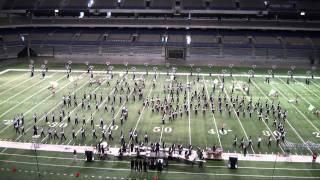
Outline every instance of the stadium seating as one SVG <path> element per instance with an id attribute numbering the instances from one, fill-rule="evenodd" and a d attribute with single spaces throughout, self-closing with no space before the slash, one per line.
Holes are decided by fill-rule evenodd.
<path id="1" fill-rule="evenodd" d="M 183 0 L 182 3 L 183 10 L 184 9 L 206 9 L 205 4 L 206 3 L 202 0 Z"/>
<path id="2" fill-rule="evenodd" d="M 152 0 L 151 5 L 150 3 L 150 8 L 157 9 L 172 9 L 173 7 L 174 1 L 172 0 Z"/>
<path id="3" fill-rule="evenodd" d="M 59 0 L 41 0 L 38 5 L 37 8 L 40 9 L 59 9 L 60 7 L 60 3 L 63 1 Z"/>
<path id="4" fill-rule="evenodd" d="M 222 9 L 231 10 L 236 9 L 235 3 L 234 0 L 214 0 L 210 2 L 210 8 L 213 9 Z"/>
<path id="5" fill-rule="evenodd" d="M 240 0 L 240 9 L 243 10 L 264 10 L 266 9 L 266 5 L 264 4 L 264 0 Z"/>
<path id="6" fill-rule="evenodd" d="M 121 6 L 121 8 L 130 9 L 130 8 L 135 9 L 144 9 L 145 7 L 145 0 L 123 0 L 123 2 Z"/>

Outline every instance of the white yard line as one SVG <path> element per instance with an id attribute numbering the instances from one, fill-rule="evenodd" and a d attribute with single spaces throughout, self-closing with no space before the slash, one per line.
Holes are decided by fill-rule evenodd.
<path id="1" fill-rule="evenodd" d="M 98 106 L 98 109 L 105 103 L 107 99 L 105 98 L 103 102 Z M 113 89 L 109 94 L 110 95 L 114 93 L 115 90 L 115 86 Z M 80 127 L 77 132 L 76 131 L 75 136 L 77 136 L 81 129 Z M 124 75 L 123 78 L 120 83 L 124 82 L 123 81 L 127 76 L 128 75 Z M 123 107 L 120 107 L 118 112 L 115 116 L 114 118 L 116 118 L 116 117 L 122 108 Z M 95 110 L 92 114 L 93 117 L 98 110 Z M 66 144 L 68 145 L 74 140 L 72 139 Z M 89 117 L 86 121 L 86 124 L 90 119 Z M 131 94 L 133 92 L 132 90 Z M 125 100 L 124 103 L 126 102 Z"/>
<path id="2" fill-rule="evenodd" d="M 31 70 L 27 69 L 8 69 L 8 71 L 27 72 Z M 248 77 L 252 75 L 242 74 L 233 74 L 233 76 L 240 77 Z M 88 71 L 84 70 L 72 70 L 72 72 L 82 73 L 86 73 Z M 274 77 L 285 78 L 290 77 L 292 76 L 284 75 L 275 75 Z M 65 70 L 61 70 L 53 69 L 49 71 L 52 72 L 66 72 Z M 212 73 L 211 76 L 221 76 L 224 74 L 220 73 Z M 97 74 L 101 73 L 105 75 L 106 71 L 93 71 Z M 189 73 L 176 73 L 176 75 L 183 75 L 185 76 L 191 74 Z M 210 76 L 210 75 L 209 73 L 201 73 L 198 75 L 203 76 Z M 119 74 L 119 73 L 123 74 L 123 71 L 113 71 L 113 74 Z M 263 74 L 256 74 L 255 77 L 265 77 L 265 75 Z M 306 78 L 310 76 L 308 76 L 293 76 L 296 78 Z M 158 75 L 165 75 L 168 73 L 164 72 L 157 72 Z M 135 72 L 135 74 L 145 74 L 145 72 Z M 38 69 L 35 69 L 35 72 L 40 72 L 43 70 Z M 320 76 L 315 76 L 314 79 L 320 79 Z M 152 75 L 155 74 L 154 72 L 150 72 L 148 73 Z M 128 74 L 133 74 L 133 72 L 128 72 Z"/>
<path id="3" fill-rule="evenodd" d="M 34 93 L 34 94 L 28 97 L 22 101 L 18 104 L 12 107 L 5 112 L 0 115 L 0 118 L 7 114 L 7 113 L 11 111 L 17 107 L 21 104 L 25 102 L 33 97 L 44 90 L 48 88 L 49 87 L 45 87 L 43 88 L 42 88 Z M 65 77 L 65 76 L 60 77 L 62 78 L 57 79 L 57 81 L 59 81 Z M 35 107 L 36 107 L 35 105 L 32 109 Z M 1 130 L 0 134 L 2 132 Z M 31 110 L 30 108 L 29 111 Z"/>
<path id="4" fill-rule="evenodd" d="M 164 127 L 164 125 L 162 125 L 161 128 L 161 132 L 159 141 L 160 145 L 162 143 L 162 139 Z M 172 80 L 170 76 L 169 75 L 170 81 L 170 85 L 169 86 L 171 91 L 172 85 Z M 167 98 L 168 100 L 170 96 L 170 93 L 168 93 Z"/>
<path id="5" fill-rule="evenodd" d="M 74 114 L 73 113 L 77 108 L 81 106 L 81 103 L 79 103 L 76 107 L 75 106 L 71 112 L 70 110 L 70 115 Z M 108 81 L 104 81 L 101 85 L 97 87 L 92 91 L 90 92 L 94 92 L 97 91 L 100 87 L 101 89 L 102 84 L 103 86 L 105 82 L 106 83 Z M 62 121 L 57 124 L 57 126 L 58 126 L 63 123 L 65 123 L 63 122 L 67 119 L 67 115 L 66 117 L 64 117 Z M 41 141 L 41 143 L 48 137 L 48 133 Z M 99 108 L 104 104 L 105 100 L 97 107 Z M 87 84 L 89 83 L 87 82 L 83 84 L 80 89 L 86 85 Z M 97 111 L 96 109 L 92 115 L 94 115 Z M 77 92 L 76 90 L 74 93 Z"/>
<path id="6" fill-rule="evenodd" d="M 0 85 L 0 87 L 6 86 L 8 84 L 22 77 L 23 76 L 27 75 L 29 73 L 24 73 L 11 80 L 6 82 L 6 83 Z"/>
<path id="7" fill-rule="evenodd" d="M 159 143 L 160 145 L 162 142 L 163 131 L 164 129 L 164 125 L 161 126 L 161 131 Z"/>
<path id="8" fill-rule="evenodd" d="M 308 123 L 318 132 L 320 132 L 320 131 L 309 119 L 309 118 L 304 115 L 305 114 L 301 112 L 295 105 L 291 103 L 292 107 L 294 107 L 299 113 L 300 114 L 304 117 L 305 121 L 306 119 Z M 299 95 L 299 97 L 305 101 L 307 103 L 312 104 L 302 96 L 300 95 L 302 94 L 300 94 L 288 85 L 285 83 L 287 82 L 285 82 L 279 78 L 280 82 L 281 81 L 288 87 L 298 95 Z M 278 89 L 278 92 L 288 101 L 290 100 Z"/>
<path id="9" fill-rule="evenodd" d="M 36 78 L 38 75 L 35 75 L 35 76 L 28 78 L 25 80 L 16 84 L 16 85 L 5 90 L 0 93 L 0 95 L 1 95 L 9 91 L 9 92 L 13 89 L 20 86 L 20 85 L 25 83 Z"/>
<path id="10" fill-rule="evenodd" d="M 58 107 L 63 103 L 61 102 L 57 104 L 52 108 L 51 107 L 50 111 L 48 111 L 48 114 L 55 110 Z M 68 83 L 59 89 L 56 93 L 56 94 L 69 85 L 72 82 L 70 82 Z M 78 88 L 77 88 L 75 92 L 76 92 L 84 87 L 87 83 L 85 83 L 82 85 Z M 45 118 L 45 115 L 43 115 L 36 124 L 40 122 L 41 120 Z M 22 136 L 23 135 L 19 135 L 15 140 L 16 141 L 18 141 Z M 25 132 L 27 132 L 33 127 L 31 126 L 28 128 L 27 128 Z M 45 101 L 52 96 L 54 95 L 51 95 L 49 96 L 42 101 Z M 8 149 L 6 148 L 2 150 L 1 153 L 5 152 Z M 2 132 L 10 126 L 9 124 L 8 126 L 3 129 L 0 133 Z M 23 114 L 26 114 L 33 109 L 33 108 L 31 109 L 25 113 Z M 31 120 L 29 124 L 32 122 Z M 81 76 L 84 74 L 79 75 Z M 36 107 L 35 105 L 34 108 Z"/>
<path id="11" fill-rule="evenodd" d="M 221 141 L 220 136 L 217 125 L 216 120 L 214 113 L 212 113 L 212 117 L 214 118 L 212 118 L 216 132 L 216 133 L 218 137 L 219 143 L 221 148 L 223 149 Z M 204 77 L 203 75 L 203 81 L 205 88 L 208 100 L 209 98 L 210 100 L 209 96 L 209 93 L 207 87 Z M 210 102 L 210 107 L 212 107 L 211 104 Z"/>
<path id="12" fill-rule="evenodd" d="M 217 173 L 197 173 L 193 172 L 173 171 L 167 171 L 163 173 L 172 174 L 195 175 L 212 176 L 222 176 L 239 177 L 254 178 L 252 177 L 261 178 L 265 178 L 269 179 L 273 177 L 278 179 L 282 178 L 289 179 L 320 179 L 320 177 L 310 176 L 284 176 L 274 175 L 276 176 L 268 175 L 263 175 L 243 174 L 237 174 Z M 92 167 L 87 166 L 67 165 L 59 164 L 39 163 L 37 164 L 41 166 L 58 167 L 68 168 L 85 169 L 102 170 L 107 171 L 105 170 L 118 171 L 131 172 L 132 170 L 131 169 L 123 168 L 110 168 L 102 167 L 90 166 Z M 24 164 L 31 165 L 35 165 L 38 163 L 20 161 L 4 160 L 0 160 L 0 162 L 9 163 Z M 157 173 L 157 171 L 151 170 L 148 172 Z"/>
<path id="13" fill-rule="evenodd" d="M 286 121 L 291 128 L 295 133 L 299 139 L 300 139 L 302 143 L 305 143 L 304 139 L 303 139 L 293 126 L 291 124 L 288 118 Z M 272 101 L 261 89 L 253 80 L 252 82 L 257 89 L 267 98 L 269 102 L 273 102 Z M 311 149 L 309 147 L 308 150 L 312 153 Z M 273 85 L 270 86 L 274 87 Z M 272 132 L 271 134 L 273 134 Z"/>
<path id="14" fill-rule="evenodd" d="M 189 139 L 189 144 L 190 146 L 192 142 L 191 141 L 191 120 L 190 113 L 191 115 L 190 102 L 190 95 L 191 84 L 189 85 L 189 75 L 187 75 L 187 86 L 188 86 L 190 87 L 190 89 L 187 87 L 187 90 L 188 94 L 187 92 L 188 100 L 188 118 L 189 122 L 188 123 Z"/>
<path id="15" fill-rule="evenodd" d="M 269 127 L 263 119 L 262 121 L 265 125 L 272 136 L 276 141 L 276 137 L 275 137 L 273 132 Z M 282 152 L 284 153 L 285 152 L 282 147 L 281 145 L 279 146 Z M 250 98 L 246 95 L 245 95 L 249 101 Z M 234 77 L 232 78 L 236 81 L 238 80 Z M 242 89 L 241 89 L 244 94 L 245 94 L 244 90 Z"/>
<path id="16" fill-rule="evenodd" d="M 143 106 L 143 107 L 140 114 L 135 126 L 135 129 L 134 127 L 133 132 L 136 131 L 137 128 L 142 117 L 144 110 L 146 106 Z M 152 87 L 151 87 L 149 92 L 147 96 L 148 99 L 151 94 L 154 88 Z M 132 143 L 131 142 L 131 140 L 130 140 L 128 144 Z M 159 74 L 155 75 L 158 76 L 158 75 Z"/>
<path id="17" fill-rule="evenodd" d="M 234 107 L 232 107 L 234 113 L 236 118 L 238 121 L 245 135 L 247 140 L 249 139 L 247 134 L 239 117 L 238 117 Z M 226 90 L 224 88 L 224 91 L 223 91 L 227 97 L 227 101 L 228 100 L 231 105 L 232 103 L 232 101 L 231 103 L 230 98 Z M 254 155 L 255 153 L 255 152 L 252 146 L 251 145 L 251 149 L 253 153 Z M 221 84 L 222 82 L 220 76 L 218 76 L 218 78 L 220 82 Z"/>
<path id="18" fill-rule="evenodd" d="M 28 88 L 22 88 L 22 91 L 20 91 L 17 93 L 11 96 L 0 103 L 0 105 L 4 104 L 5 103 L 19 95 L 28 90 L 39 84 L 42 84 L 40 83 L 47 81 L 45 80 L 49 80 L 46 78 L 44 79 L 42 79 L 36 83 L 32 84 L 33 85 L 26 87 Z M 56 73 L 55 73 L 51 75 L 53 76 L 48 79 L 52 78 L 55 74 L 58 74 Z"/>
<path id="19" fill-rule="evenodd" d="M 301 85 L 309 92 L 315 96 L 320 99 L 320 96 L 319 96 L 308 88 L 304 83 L 300 82 L 295 79 L 294 80 L 294 81 Z"/>
<path id="20" fill-rule="evenodd" d="M 310 82 L 316 86 L 316 87 L 320 88 L 320 85 L 319 85 L 311 80 Z"/>

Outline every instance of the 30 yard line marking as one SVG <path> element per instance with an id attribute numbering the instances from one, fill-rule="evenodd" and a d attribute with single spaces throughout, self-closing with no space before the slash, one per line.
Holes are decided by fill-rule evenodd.
<path id="1" fill-rule="evenodd" d="M 289 120 L 287 119 L 286 121 L 289 125 L 291 128 L 295 133 L 302 143 L 305 143 L 304 139 L 303 139 L 293 126 L 291 124 Z M 258 90 L 270 101 L 268 102 L 272 102 L 272 101 L 261 89 L 254 81 L 253 79 L 252 81 L 251 81 Z M 309 147 L 308 150 L 312 153 L 311 149 Z M 270 86 L 274 87 L 273 85 Z"/>
<path id="2" fill-rule="evenodd" d="M 318 128 L 310 121 L 308 117 L 305 116 L 307 115 L 303 115 L 305 114 L 301 112 L 299 108 L 295 107 L 297 106 L 291 103 L 292 107 L 293 107 L 303 116 L 305 120 L 307 120 L 308 123 L 315 128 L 316 131 L 320 132 Z M 285 83 L 284 81 L 279 78 L 280 82 L 281 81 L 288 87 L 298 95 L 307 103 L 312 104 L 302 96 L 300 95 L 302 94 L 300 94 L 292 88 Z M 278 92 L 286 99 L 287 99 L 288 102 L 289 100 L 278 88 Z"/>
<path id="3" fill-rule="evenodd" d="M 190 115 L 191 111 L 190 106 L 190 93 L 191 85 L 189 83 L 189 75 L 187 75 L 187 89 L 188 95 L 187 93 L 188 97 L 188 113 L 189 127 L 188 126 L 189 130 L 189 143 L 191 146 L 191 119 Z"/>
<path id="4" fill-rule="evenodd" d="M 219 133 L 217 126 L 216 119 L 214 113 L 212 113 L 212 118 L 213 116 L 212 120 L 213 120 L 216 131 L 216 133 L 218 137 L 219 143 L 221 148 L 223 148 L 222 145 Z M 209 96 L 209 93 L 207 87 L 204 76 L 201 77 L 203 77 L 203 81 L 205 88 L 208 100 L 209 98 L 210 100 Z M 212 107 L 211 104 L 210 102 L 210 107 Z"/>
<path id="5" fill-rule="evenodd" d="M 236 118 L 238 121 L 245 135 L 247 140 L 249 139 L 246 132 L 240 119 L 237 115 L 237 114 L 234 107 L 232 105 L 232 108 Z M 230 103 L 231 105 L 232 103 L 230 100 L 230 98 L 226 90 L 224 89 L 223 91 L 227 97 L 227 99 Z M 223 85 L 224 87 L 224 83 L 222 82 L 220 77 L 218 75 L 218 78 L 221 84 L 222 83 Z M 251 149 L 253 153 L 254 155 L 255 153 L 255 152 L 252 146 L 251 145 Z"/>
<path id="6" fill-rule="evenodd" d="M 261 121 L 265 124 L 265 125 L 274 139 L 276 140 L 276 137 L 275 137 L 273 132 L 264 120 Z M 279 146 L 282 152 L 284 153 L 285 152 L 281 146 L 282 145 Z M 234 77 L 232 78 L 236 81 L 238 80 Z M 243 89 L 241 89 L 243 93 L 245 93 Z M 251 99 L 247 96 L 246 94 L 247 99 Z"/>
<path id="7" fill-rule="evenodd" d="M 134 130 L 133 131 L 133 132 L 136 131 L 137 128 L 142 117 L 144 110 L 146 106 L 147 105 L 143 106 L 143 107 L 140 114 L 135 126 Z M 151 87 L 149 92 L 147 96 L 148 99 L 151 94 L 154 88 L 152 87 Z M 132 143 L 131 142 L 131 138 L 129 142 L 128 144 Z M 158 76 L 157 74 L 156 76 Z"/>

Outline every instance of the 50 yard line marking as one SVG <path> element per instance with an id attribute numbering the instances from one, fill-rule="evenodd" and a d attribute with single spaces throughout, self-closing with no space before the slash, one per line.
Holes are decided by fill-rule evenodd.
<path id="1" fill-rule="evenodd" d="M 219 142 L 221 148 L 223 149 L 219 133 L 217 126 L 217 125 L 214 113 L 212 113 L 212 118 L 214 122 L 214 124 L 218 138 Z M 204 76 L 203 77 L 203 81 L 205 88 L 207 96 L 207 98 L 209 98 L 210 99 L 207 87 Z M 210 102 L 210 105 L 212 108 L 211 104 Z"/>
<path id="2" fill-rule="evenodd" d="M 163 133 L 164 127 L 164 125 L 161 126 L 161 131 L 159 143 L 161 144 L 162 140 Z M 170 76 L 169 75 L 170 79 L 170 87 L 169 85 L 170 89 L 171 91 L 172 85 L 172 80 Z M 167 99 L 169 99 L 170 93 L 170 91 L 167 96 Z"/>
<path id="3" fill-rule="evenodd" d="M 189 143 L 191 146 L 191 124 L 190 115 L 191 111 L 190 106 L 190 93 L 191 85 L 189 85 L 189 77 L 188 79 L 189 75 L 187 75 L 187 84 L 188 98 L 188 112 L 189 126 Z"/>

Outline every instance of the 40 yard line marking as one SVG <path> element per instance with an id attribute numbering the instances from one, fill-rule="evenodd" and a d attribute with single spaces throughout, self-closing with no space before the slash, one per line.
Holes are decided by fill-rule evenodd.
<path id="1" fill-rule="evenodd" d="M 103 102 L 98 106 L 98 109 L 107 101 L 107 98 L 105 98 Z M 108 94 L 110 95 L 114 93 L 116 86 L 115 84 L 115 86 L 111 92 Z M 76 131 L 75 136 L 77 136 L 81 129 L 80 127 L 77 132 Z M 127 75 L 124 75 L 120 83 L 122 83 L 124 79 L 125 79 Z M 98 110 L 96 109 L 92 114 L 94 116 Z M 74 139 L 69 139 L 71 140 L 66 144 L 69 145 L 73 140 Z M 86 123 L 90 120 L 90 116 L 85 122 Z M 116 117 L 117 116 L 113 117 L 116 118 Z"/>
<path id="2" fill-rule="evenodd" d="M 215 115 L 212 113 L 212 120 L 213 120 L 216 131 L 216 133 L 218 137 L 219 143 L 221 148 L 223 149 L 219 133 L 217 126 Z M 208 99 L 209 97 L 209 95 L 206 83 L 203 75 L 203 81 L 205 88 L 207 96 Z M 210 102 L 210 105 L 212 108 L 211 104 Z"/>
<path id="3" fill-rule="evenodd" d="M 291 124 L 289 120 L 287 118 L 287 121 L 286 121 L 289 125 L 293 131 L 294 131 L 297 136 L 301 141 L 303 143 L 305 143 L 304 139 L 303 139 L 293 126 Z M 252 81 L 251 81 L 254 85 L 261 93 L 262 94 L 267 98 L 269 102 L 273 102 L 272 101 L 261 89 L 254 81 L 253 79 Z M 309 147 L 308 150 L 312 153 L 311 149 Z M 274 87 L 273 85 L 270 86 Z"/>
<path id="4" fill-rule="evenodd" d="M 133 132 L 136 131 L 136 130 L 141 119 L 145 108 L 147 106 L 143 106 L 142 110 L 139 117 L 137 121 L 134 129 Z M 147 96 L 148 99 L 149 97 L 150 96 L 152 91 L 153 91 L 153 89 L 155 88 L 151 87 L 149 92 Z M 132 143 L 131 142 L 131 138 L 129 142 L 128 144 Z M 157 77 L 159 76 L 157 75 L 156 75 Z"/>
<path id="5" fill-rule="evenodd" d="M 77 108 L 81 106 L 81 103 L 79 103 L 78 106 L 74 107 L 72 111 L 70 111 L 70 115 L 73 114 L 73 113 Z M 60 124 L 64 123 L 65 119 L 67 119 L 67 115 L 66 118 L 65 116 L 61 122 L 59 122 L 57 126 L 62 125 Z M 75 93 L 76 92 L 90 82 L 87 82 L 83 84 L 79 89 L 74 92 Z M 41 143 L 48 137 L 48 133 L 41 141 Z M 99 87 L 98 87 L 93 90 L 94 93 L 98 88 L 101 88 Z M 100 85 L 102 86 L 106 81 L 105 81 Z"/>
<path id="6" fill-rule="evenodd" d="M 236 118 L 238 121 L 245 135 L 247 140 L 249 139 L 246 132 L 240 119 L 237 115 L 234 107 L 232 105 L 232 108 Z M 224 88 L 224 91 L 223 91 L 227 97 L 227 98 L 231 105 L 232 103 L 230 100 L 230 98 L 226 90 Z M 254 155 L 255 153 L 255 152 L 252 146 L 251 145 L 251 149 L 253 153 Z M 218 78 L 219 80 L 223 85 L 224 83 L 223 84 L 219 75 Z"/>
<path id="7" fill-rule="evenodd" d="M 189 143 L 191 146 L 191 122 L 190 118 L 191 120 L 190 115 L 191 111 L 190 106 L 190 93 L 191 86 L 189 84 L 189 77 L 188 79 L 189 75 L 187 75 L 187 86 L 189 86 L 190 88 L 187 87 L 188 95 L 188 113 L 189 127 Z"/>

